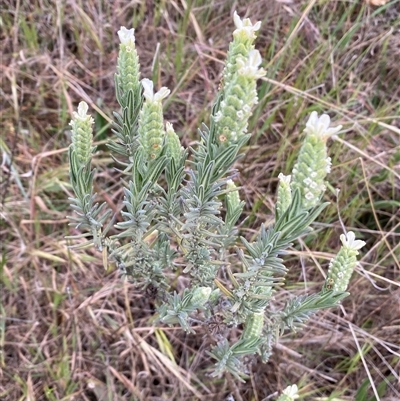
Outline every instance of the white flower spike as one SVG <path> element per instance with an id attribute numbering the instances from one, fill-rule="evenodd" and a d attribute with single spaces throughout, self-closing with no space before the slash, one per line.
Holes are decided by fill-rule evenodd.
<path id="1" fill-rule="evenodd" d="M 132 47 L 134 47 L 135 42 L 134 29 L 127 29 L 126 27 L 122 26 L 118 32 L 118 34 L 121 44 L 126 45 Z"/>
<path id="2" fill-rule="evenodd" d="M 333 135 L 337 133 L 342 129 L 342 125 L 335 127 L 330 128 L 330 117 L 326 114 L 322 114 L 319 118 L 317 112 L 313 111 L 310 116 L 306 124 L 306 128 L 303 130 L 308 134 L 320 136 L 327 139 Z"/>
<path id="3" fill-rule="evenodd" d="M 77 157 L 77 160 L 83 165 L 87 164 L 90 160 L 92 155 L 93 150 L 92 143 L 93 138 L 92 131 L 92 126 L 94 122 L 93 118 L 87 114 L 88 110 L 88 106 L 86 102 L 81 101 L 78 106 L 77 112 L 73 111 L 73 118 L 70 124 L 72 131 L 72 147 Z"/>
<path id="4" fill-rule="evenodd" d="M 346 234 L 341 234 L 340 238 L 342 245 L 337 255 L 330 262 L 327 276 L 325 281 L 324 288 L 326 290 L 331 290 L 335 292 L 342 292 L 346 291 L 351 277 L 357 262 L 357 255 L 359 254 L 358 250 L 362 248 L 365 244 L 365 242 L 361 240 L 356 240 L 354 232 L 350 231 Z"/>
<path id="5" fill-rule="evenodd" d="M 116 83 L 117 87 L 117 99 L 123 109 L 128 106 L 129 91 L 132 91 L 134 104 L 138 104 L 141 99 L 140 76 L 140 69 L 139 60 L 135 45 L 134 29 L 128 29 L 122 26 L 118 33 L 120 41 L 117 65 Z"/>

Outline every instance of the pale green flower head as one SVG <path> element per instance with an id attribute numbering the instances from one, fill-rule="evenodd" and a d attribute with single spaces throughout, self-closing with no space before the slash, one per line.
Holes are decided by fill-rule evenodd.
<path id="1" fill-rule="evenodd" d="M 299 398 L 298 392 L 298 388 L 296 384 L 289 386 L 284 390 L 283 390 L 282 394 L 278 399 L 277 401 L 293 401 Z"/>
<path id="2" fill-rule="evenodd" d="M 73 150 L 77 157 L 77 160 L 83 165 L 87 164 L 90 161 L 93 149 L 92 144 L 93 139 L 92 128 L 94 121 L 92 117 L 87 114 L 88 106 L 86 102 L 83 101 L 79 103 L 77 112 L 73 112 L 73 118 L 70 123 L 72 130 L 72 146 Z"/>
<path id="3" fill-rule="evenodd" d="M 243 332 L 241 338 L 245 340 L 249 340 L 260 337 L 262 333 L 262 329 L 264 324 L 264 311 L 260 312 L 254 313 L 250 313 L 246 319 L 244 331 Z"/>
<path id="4" fill-rule="evenodd" d="M 191 304 L 196 307 L 200 307 L 202 306 L 209 300 L 212 289 L 209 287 L 197 287 L 193 292 L 193 294 L 191 300 Z"/>
<path id="5" fill-rule="evenodd" d="M 281 173 L 278 175 L 279 181 L 277 199 L 276 207 L 277 217 L 278 218 L 287 210 L 290 205 L 292 200 L 291 181 L 291 175 L 286 176 Z"/>
<path id="6" fill-rule="evenodd" d="M 165 145 L 166 149 L 165 154 L 169 157 L 174 159 L 177 160 L 179 159 L 184 149 L 181 145 L 180 139 L 174 130 L 172 124 L 168 122 L 166 122 L 166 130 Z"/>
<path id="7" fill-rule="evenodd" d="M 301 189 L 303 207 L 307 209 L 317 206 L 323 193 L 326 189 L 324 181 L 326 176 L 330 171 L 331 165 L 331 160 L 328 156 L 326 142 L 329 137 L 339 132 L 342 126 L 334 127 L 330 127 L 330 117 L 324 113 L 320 118 L 314 110 L 311 114 L 307 122 L 304 132 L 306 135 L 297 160 L 292 172 L 292 190 L 297 188 Z"/>
<path id="8" fill-rule="evenodd" d="M 357 259 L 356 256 L 360 253 L 358 252 L 365 244 L 365 242 L 361 240 L 356 240 L 354 232 L 350 231 L 346 234 L 341 234 L 340 239 L 342 243 L 342 246 L 335 258 L 330 263 L 327 277 L 324 286 L 324 290 L 331 290 L 335 292 L 344 292 L 347 288 L 354 269 L 357 263 Z"/>
<path id="9" fill-rule="evenodd" d="M 119 95 L 118 99 L 123 107 L 127 106 L 127 98 L 129 91 L 133 91 L 137 103 L 139 94 L 137 93 L 140 88 L 140 71 L 139 73 L 140 68 L 138 56 L 135 45 L 134 29 L 128 29 L 122 26 L 118 32 L 118 34 L 120 41 L 120 46 L 117 64 L 117 72 L 116 76 L 117 92 Z"/>
<path id="10" fill-rule="evenodd" d="M 165 136 L 165 132 L 163 123 L 162 100 L 169 96 L 170 90 L 163 86 L 158 92 L 154 93 L 154 85 L 152 81 L 146 78 L 141 81 L 144 90 L 143 94 L 145 99 L 142 109 L 139 116 L 139 126 L 138 130 L 139 136 L 139 140 L 144 150 L 144 152 L 148 160 L 155 160 L 161 153 Z"/>
<path id="11" fill-rule="evenodd" d="M 239 193 L 237 188 L 234 182 L 231 179 L 227 181 L 227 188 L 229 191 L 226 196 L 227 198 L 227 207 L 232 211 L 239 207 L 241 203 Z"/>

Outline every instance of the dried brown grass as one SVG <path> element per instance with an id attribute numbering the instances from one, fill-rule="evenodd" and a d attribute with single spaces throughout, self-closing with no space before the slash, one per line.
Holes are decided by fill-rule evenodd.
<path id="1" fill-rule="evenodd" d="M 29 2 L 6 2 L 3 7 L 2 70 L 4 149 L 14 170 L 4 160 L 0 232 L 3 256 L 0 283 L 0 399 L 5 400 L 222 400 L 232 393 L 236 400 L 262 400 L 291 383 L 299 383 L 305 400 L 343 390 L 341 399 L 354 400 L 369 376 L 376 386 L 386 382 L 385 401 L 400 398 L 399 367 L 400 346 L 399 237 L 400 217 L 388 201 L 400 199 L 398 118 L 400 94 L 398 34 L 388 32 L 400 14 L 398 2 L 375 17 L 373 8 L 341 2 L 314 2 L 311 14 L 302 14 L 305 2 L 216 2 L 202 2 L 186 17 L 184 2 L 162 2 L 162 14 L 157 2 L 55 2 L 40 0 Z M 241 385 L 227 377 L 219 380 L 207 376 L 212 362 L 205 351 L 212 339 L 201 326 L 196 336 L 186 336 L 179 329 L 153 326 L 154 299 L 148 294 L 136 292 L 131 285 L 121 282 L 115 273 L 105 275 L 100 256 L 91 250 L 79 253 L 68 250 L 64 236 L 71 233 L 65 217 L 69 213 L 66 151 L 69 141 L 66 131 L 71 112 L 82 98 L 96 113 L 96 127 L 105 131 L 96 138 L 101 142 L 111 133 L 106 124 L 116 104 L 112 87 L 118 46 L 115 34 L 119 27 L 136 21 L 138 47 L 143 76 L 150 76 L 157 41 L 162 45 L 153 75 L 160 85 L 176 88 L 166 108 L 166 118 L 180 130 L 185 146 L 193 141 L 193 132 L 207 116 L 205 111 L 212 104 L 232 26 L 230 14 L 234 8 L 253 19 L 265 17 L 257 46 L 263 54 L 275 55 L 285 49 L 269 66 L 271 73 L 261 89 L 263 96 L 254 123 L 255 137 L 242 164 L 242 181 L 248 219 L 242 230 L 250 239 L 260 222 L 270 219 L 278 171 L 289 167 L 298 146 L 298 131 L 310 104 L 317 103 L 323 109 L 330 109 L 349 130 L 345 141 L 333 144 L 335 170 L 332 175 L 332 187 L 340 184 L 343 195 L 338 201 L 346 227 L 358 227 L 368 243 L 362 266 L 351 285 L 351 295 L 341 309 L 320 314 L 300 334 L 284 336 L 267 366 L 253 359 L 251 380 Z M 318 237 L 308 238 L 288 259 L 293 268 L 288 282 L 295 293 L 304 291 L 296 282 L 306 279 L 308 292 L 319 288 L 326 265 L 337 247 L 336 236 L 341 231 L 333 207 L 324 216 L 326 224 L 317 226 Z M 96 163 L 99 168 L 99 192 L 114 209 L 119 204 L 118 179 L 101 144 Z M 330 14 L 333 22 L 345 17 L 332 36 L 342 37 L 354 24 L 362 24 L 345 47 L 337 50 L 338 57 L 328 66 L 317 49 L 329 45 L 325 22 Z M 297 17 L 304 20 L 286 48 L 284 38 Z M 310 250 L 314 242 L 331 250 L 321 254 Z M 289 294 L 285 290 L 277 294 L 276 305 L 283 303 Z M 183 66 L 176 75 L 177 56 Z M 372 400 L 370 387 L 364 399 Z"/>

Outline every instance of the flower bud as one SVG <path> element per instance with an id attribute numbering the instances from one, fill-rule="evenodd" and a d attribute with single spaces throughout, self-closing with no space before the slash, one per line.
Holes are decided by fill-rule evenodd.
<path id="1" fill-rule="evenodd" d="M 228 180 L 227 183 L 227 189 L 231 192 L 228 192 L 226 196 L 227 198 L 227 208 L 233 211 L 239 207 L 241 203 L 238 190 L 235 184 L 232 180 Z"/>
<path id="2" fill-rule="evenodd" d="M 191 304 L 196 307 L 202 307 L 209 299 L 211 292 L 212 291 L 210 287 L 197 287 L 193 292 L 193 294 L 191 300 Z"/>
<path id="3" fill-rule="evenodd" d="M 73 112 L 73 118 L 70 123 L 72 130 L 72 148 L 77 157 L 78 162 L 82 165 L 86 165 L 90 161 L 92 154 L 93 149 L 92 145 L 93 137 L 92 130 L 92 126 L 94 122 L 93 118 L 87 114 L 88 106 L 86 102 L 83 101 L 79 103 L 78 112 Z"/>
<path id="4" fill-rule="evenodd" d="M 241 337 L 244 340 L 249 340 L 254 338 L 258 338 L 261 336 L 262 330 L 264 323 L 264 312 L 259 312 L 261 313 L 250 313 L 246 319 L 245 326 L 244 330 Z"/>
<path id="5" fill-rule="evenodd" d="M 170 158 L 177 160 L 179 159 L 182 153 L 183 149 L 180 140 L 178 136 L 175 132 L 171 123 L 167 122 L 166 125 L 165 149 L 165 153 L 169 159 Z"/>
<path id="6" fill-rule="evenodd" d="M 290 175 L 286 176 L 281 173 L 278 175 L 279 181 L 278 192 L 277 196 L 276 211 L 277 219 L 287 210 L 291 203 L 292 199 L 292 194 L 290 185 L 291 179 Z"/>

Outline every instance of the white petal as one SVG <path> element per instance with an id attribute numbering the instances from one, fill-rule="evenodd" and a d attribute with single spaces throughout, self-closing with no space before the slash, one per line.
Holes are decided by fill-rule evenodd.
<path id="1" fill-rule="evenodd" d="M 243 27 L 243 25 L 242 21 L 240 17 L 235 10 L 233 17 L 234 22 L 235 26 L 239 29 Z"/>
<path id="2" fill-rule="evenodd" d="M 330 123 L 330 119 L 329 115 L 325 114 L 322 114 L 319 120 L 319 128 L 324 131 L 327 131 L 329 128 Z"/>
<path id="3" fill-rule="evenodd" d="M 78 108 L 78 116 L 82 118 L 86 117 L 88 109 L 88 106 L 86 102 L 83 101 L 79 103 Z"/>
<path id="4" fill-rule="evenodd" d="M 310 116 L 309 119 L 306 124 L 306 127 L 313 127 L 317 124 L 318 120 L 318 113 L 315 111 L 313 111 Z"/>
<path id="5" fill-rule="evenodd" d="M 171 132 L 175 132 L 174 131 L 172 123 L 168 122 L 166 122 L 166 129 L 167 133 Z"/>
<path id="6" fill-rule="evenodd" d="M 253 66 L 258 68 L 262 61 L 262 59 L 261 55 L 259 51 L 255 49 L 254 49 L 249 52 L 249 64 Z"/>
<path id="7" fill-rule="evenodd" d="M 254 23 L 253 29 L 254 31 L 258 31 L 261 27 L 261 21 L 258 21 L 255 25 Z"/>
<path id="8" fill-rule="evenodd" d="M 141 81 L 142 84 L 144 89 L 144 96 L 148 102 L 161 102 L 161 100 L 165 98 L 170 94 L 170 90 L 166 87 L 162 87 L 159 91 L 154 94 L 154 85 L 153 83 L 150 79 L 144 78 Z"/>
<path id="9" fill-rule="evenodd" d="M 154 89 L 153 91 L 154 86 L 153 82 L 150 79 L 144 78 L 141 81 L 142 85 L 144 89 L 144 97 L 149 101 L 153 101 L 154 95 Z"/>
<path id="10" fill-rule="evenodd" d="M 118 32 L 118 35 L 121 43 L 125 45 L 129 45 L 133 47 L 135 42 L 134 30 L 133 28 L 128 30 L 126 27 L 122 26 Z"/>
<path id="11" fill-rule="evenodd" d="M 154 96 L 154 101 L 160 102 L 170 94 L 170 90 L 166 87 L 162 87 Z"/>
<path id="12" fill-rule="evenodd" d="M 337 133 L 342 129 L 342 125 L 338 125 L 337 127 L 333 127 L 328 129 L 326 135 L 330 137 L 331 136 L 335 135 Z"/>

